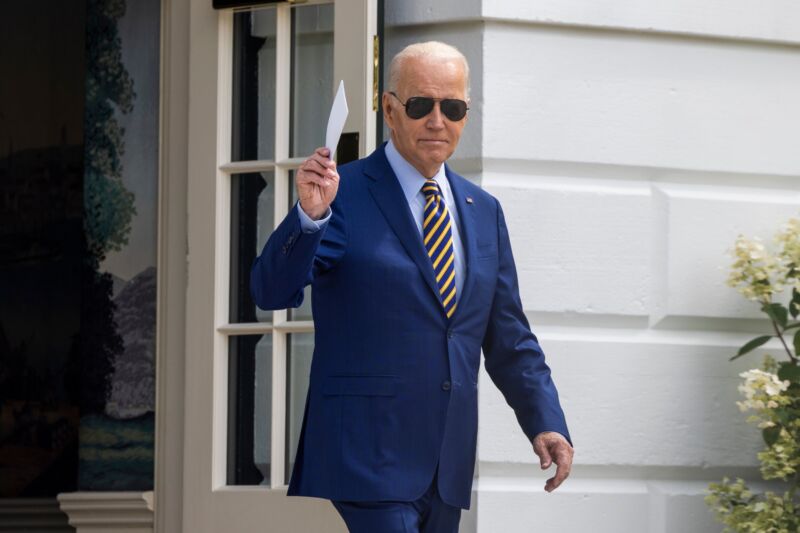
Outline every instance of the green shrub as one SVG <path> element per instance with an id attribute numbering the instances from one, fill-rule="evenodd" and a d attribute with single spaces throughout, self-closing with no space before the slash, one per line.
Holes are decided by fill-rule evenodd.
<path id="1" fill-rule="evenodd" d="M 738 358 L 777 337 L 787 357 L 780 362 L 769 355 L 765 356 L 761 369 L 753 369 L 739 374 L 744 379 L 739 388 L 745 399 L 737 403 L 741 411 L 749 413 L 747 421 L 761 429 L 765 447 L 757 454 L 763 479 L 784 485 L 782 492 L 753 493 L 742 479 L 723 479 L 721 483 L 711 483 L 705 501 L 713 509 L 718 520 L 727 526 L 725 531 L 743 533 L 800 533 L 800 411 L 800 365 L 797 358 L 800 353 L 800 321 L 796 320 L 800 312 L 800 219 L 792 218 L 774 237 L 779 250 L 773 254 L 757 239 L 749 240 L 741 235 L 737 238 L 734 251 L 735 259 L 727 283 L 747 298 L 761 304 L 761 309 L 771 321 L 774 334 L 760 336 L 746 343 L 730 360 Z M 791 298 L 787 305 L 774 301 L 774 297 L 791 286 Z"/>

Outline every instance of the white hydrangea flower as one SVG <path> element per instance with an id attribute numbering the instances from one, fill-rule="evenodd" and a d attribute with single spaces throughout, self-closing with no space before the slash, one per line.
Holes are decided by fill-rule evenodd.
<path id="1" fill-rule="evenodd" d="M 736 402 L 739 408 L 743 413 L 749 409 L 756 410 L 773 409 L 779 407 L 779 403 L 772 399 L 788 389 L 790 382 L 786 380 L 781 380 L 774 374 L 758 369 L 752 369 L 739 374 L 745 381 L 738 386 L 738 391 L 746 397 L 745 401 Z"/>
<path id="2" fill-rule="evenodd" d="M 772 295 L 783 290 L 783 284 L 779 275 L 781 268 L 781 261 L 769 253 L 758 237 L 750 240 L 740 234 L 737 238 L 732 253 L 735 260 L 726 283 L 730 286 L 735 288 L 749 300 L 771 301 Z"/>

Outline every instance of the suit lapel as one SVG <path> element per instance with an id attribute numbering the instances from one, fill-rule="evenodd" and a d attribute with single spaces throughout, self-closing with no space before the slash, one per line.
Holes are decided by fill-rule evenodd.
<path id="1" fill-rule="evenodd" d="M 462 289 L 462 294 L 457 296 L 457 307 L 451 319 L 453 322 L 458 316 L 460 311 L 464 306 L 471 291 L 475 276 L 477 246 L 476 241 L 476 209 L 474 203 L 467 201 L 467 196 L 462 178 L 455 174 L 445 163 L 445 169 L 458 211 L 460 226 L 460 233 L 465 255 L 464 261 L 465 267 L 465 278 Z"/>
<path id="2" fill-rule="evenodd" d="M 401 186 L 389 164 L 384 152 L 384 146 L 380 146 L 365 162 L 365 172 L 372 180 L 369 186 L 370 192 L 387 221 L 409 255 L 417 265 L 438 303 L 440 298 L 435 279 L 432 265 L 423 244 Z M 444 308 L 440 306 L 444 315 Z"/>

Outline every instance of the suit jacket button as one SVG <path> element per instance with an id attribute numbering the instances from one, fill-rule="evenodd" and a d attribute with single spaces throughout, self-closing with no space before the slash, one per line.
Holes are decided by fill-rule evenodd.
<path id="1" fill-rule="evenodd" d="M 442 390 L 447 391 L 451 389 L 451 382 L 446 380 L 441 384 Z"/>
<path id="2" fill-rule="evenodd" d="M 451 329 L 447 331 L 447 336 L 450 340 L 451 339 L 454 337 L 454 333 L 452 329 Z"/>

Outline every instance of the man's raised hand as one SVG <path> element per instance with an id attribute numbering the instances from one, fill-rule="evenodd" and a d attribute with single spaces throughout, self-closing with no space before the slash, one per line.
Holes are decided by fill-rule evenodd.
<path id="1" fill-rule="evenodd" d="M 339 178 L 335 162 L 329 158 L 329 150 L 324 147 L 316 148 L 314 153 L 301 164 L 297 171 L 295 179 L 299 201 L 302 209 L 311 219 L 318 220 L 323 218 L 334 199 L 338 190 Z"/>
<path id="2" fill-rule="evenodd" d="M 534 451 L 540 458 L 540 466 L 544 470 L 550 467 L 552 463 L 556 463 L 557 467 L 555 475 L 547 480 L 545 487 L 546 492 L 551 492 L 559 486 L 568 476 L 571 469 L 574 453 L 573 447 L 569 443 L 564 436 L 559 433 L 551 431 L 548 431 L 537 434 L 532 443 Z"/>

